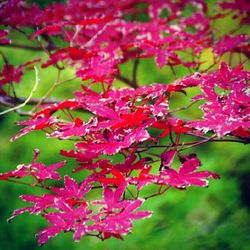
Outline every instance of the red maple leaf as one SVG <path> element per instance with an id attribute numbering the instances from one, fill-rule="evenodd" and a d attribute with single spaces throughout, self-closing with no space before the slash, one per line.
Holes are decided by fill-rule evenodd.
<path id="1" fill-rule="evenodd" d="M 185 188 L 192 185 L 196 186 L 207 187 L 209 182 L 205 179 L 209 178 L 218 179 L 219 177 L 218 175 L 212 172 L 207 171 L 203 171 L 195 172 L 200 166 L 201 164 L 199 160 L 195 157 L 193 157 L 182 164 L 179 170 L 180 171 L 177 171 L 172 168 L 167 167 L 167 168 L 162 170 L 160 174 L 160 177 L 159 182 L 168 185 L 173 186 L 177 188 Z"/>

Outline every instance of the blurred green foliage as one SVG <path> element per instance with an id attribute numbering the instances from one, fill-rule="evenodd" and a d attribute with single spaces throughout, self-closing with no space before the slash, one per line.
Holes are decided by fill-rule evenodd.
<path id="1" fill-rule="evenodd" d="M 161 197 L 152 198 L 144 204 L 143 208 L 155 211 L 153 217 L 142 221 L 136 221 L 133 233 L 125 237 L 124 241 L 113 239 L 102 242 L 95 238 L 85 237 L 78 243 L 73 242 L 71 233 L 62 234 L 50 240 L 42 249 L 47 250 L 78 250 L 83 249 L 90 250 L 150 250 L 154 249 L 165 250 L 177 250 L 181 249 L 190 250 L 250 250 L 250 173 L 249 164 L 250 160 L 249 149 L 246 145 L 223 142 L 203 145 L 195 149 L 203 164 L 204 169 L 214 171 L 221 175 L 221 180 L 211 181 L 208 189 L 192 187 L 186 191 L 171 190 Z M 10 216 L 13 210 L 27 205 L 17 197 L 22 194 L 39 194 L 41 191 L 12 183 L 0 182 L 0 249 L 9 250 L 39 249 L 34 234 L 48 224 L 40 217 L 25 214 L 16 218 L 9 225 L 5 220 Z M 24 119 L 15 113 L 11 113 L 0 117 L 0 173 L 14 169 L 19 163 L 30 163 L 32 156 L 32 149 L 39 148 L 41 152 L 39 160 L 47 164 L 54 163 L 63 159 L 58 154 L 60 149 L 68 149 L 72 148 L 72 143 L 49 139 L 39 132 L 32 132 L 13 143 L 9 142 L 10 137 L 17 133 L 20 127 L 14 124 L 16 120 Z M 158 70 L 153 59 L 146 59 L 140 62 L 138 78 L 140 84 L 150 84 L 154 82 L 170 83 L 175 79 L 169 67 Z M 47 57 L 42 53 L 5 47 L 4 52 L 10 63 L 17 65 L 25 61 L 40 57 Z M 57 73 L 51 67 L 46 71 L 38 70 L 41 81 L 34 97 L 41 97 L 53 83 Z M 25 76 L 21 84 L 16 87 L 17 96 L 28 96 L 34 84 L 34 73 L 31 69 Z M 73 91 L 79 88 L 80 80 L 75 80 L 59 87 L 55 93 L 55 97 L 68 98 L 73 97 Z M 195 93 L 191 89 L 186 98 L 183 94 L 176 94 L 173 105 L 183 106 L 188 102 L 188 98 Z M 201 115 L 197 105 L 188 112 L 180 112 L 179 115 L 185 118 L 194 119 Z M 120 67 L 124 75 L 131 74 L 132 63 L 128 62 Z M 69 173 L 76 164 L 72 159 L 62 171 L 62 173 Z M 220 24 L 220 32 L 226 32 L 232 23 L 228 21 Z M 186 69 L 176 68 L 177 78 L 189 74 Z M 68 78 L 72 77 L 73 71 L 68 70 L 63 77 Z M 115 86 L 124 88 L 125 84 L 116 81 Z M 206 60 L 211 53 L 207 50 L 203 55 Z M 77 178 L 84 178 L 84 173 L 79 173 Z M 44 6 L 48 1 L 38 1 Z M 23 38 L 18 36 L 21 43 Z"/>
<path id="2" fill-rule="evenodd" d="M 27 0 L 27 2 L 31 3 L 35 3 L 39 5 L 39 6 L 43 8 L 47 6 L 46 5 L 50 4 L 54 2 L 60 2 L 64 3 L 66 1 L 64 0 Z"/>

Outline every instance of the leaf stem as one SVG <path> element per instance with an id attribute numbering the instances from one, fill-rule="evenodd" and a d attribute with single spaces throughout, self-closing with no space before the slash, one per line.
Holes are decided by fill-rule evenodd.
<path id="1" fill-rule="evenodd" d="M 30 183 L 21 181 L 14 179 L 6 179 L 7 182 L 10 182 L 19 184 L 28 186 L 33 187 L 39 188 L 42 189 L 50 190 L 50 188 L 45 186 L 39 185 L 36 183 L 32 184 L 34 183 Z"/>

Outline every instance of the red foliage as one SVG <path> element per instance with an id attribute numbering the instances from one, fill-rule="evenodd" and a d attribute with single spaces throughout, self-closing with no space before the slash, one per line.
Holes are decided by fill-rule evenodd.
<path id="1" fill-rule="evenodd" d="M 51 225 L 37 233 L 39 246 L 61 232 L 73 232 L 74 241 L 79 241 L 82 236 L 89 235 L 95 236 L 103 240 L 113 237 L 120 239 L 131 231 L 133 220 L 151 217 L 152 211 L 138 211 L 144 201 L 154 196 L 161 195 L 171 187 L 184 190 L 190 186 L 208 187 L 208 178 L 219 179 L 218 175 L 209 171 L 197 171 L 202 164 L 195 154 L 184 155 L 182 151 L 210 141 L 221 141 L 228 140 L 249 144 L 250 110 L 250 100 L 249 89 L 250 72 L 244 69 L 244 60 L 249 58 L 249 37 L 245 34 L 235 34 L 236 30 L 222 37 L 217 34 L 213 22 L 220 18 L 232 15 L 242 25 L 249 23 L 250 4 L 245 0 L 216 3 L 217 13 L 212 13 L 204 0 L 156 1 L 149 0 L 107 1 L 88 0 L 84 1 L 68 0 L 66 4 L 54 3 L 43 9 L 34 3 L 30 4 L 21 0 L 9 0 L 1 4 L 0 13 L 0 21 L 5 29 L 0 31 L 0 45 L 22 47 L 10 39 L 12 32 L 23 32 L 29 41 L 40 46 L 23 45 L 25 49 L 32 49 L 44 51 L 48 57 L 45 61 L 37 60 L 25 62 L 18 66 L 11 65 L 1 52 L 4 63 L 0 78 L 0 102 L 11 107 L 16 105 L 20 99 L 12 94 L 13 83 L 20 83 L 27 66 L 39 65 L 44 71 L 53 67 L 58 71 L 58 78 L 46 96 L 40 100 L 32 99 L 27 101 L 36 105 L 29 114 L 31 118 L 16 123 L 24 126 L 17 135 L 12 137 L 12 142 L 25 134 L 38 130 L 45 133 L 48 138 L 76 141 L 72 149 L 59 151 L 62 157 L 75 158 L 77 164 L 71 172 L 86 171 L 87 177 L 79 181 L 67 175 L 63 176 L 64 182 L 54 185 L 46 179 L 58 181 L 62 175 L 59 169 L 65 165 L 66 161 L 47 166 L 42 163 L 37 163 L 38 151 L 34 151 L 34 158 L 31 164 L 18 166 L 16 170 L 0 174 L 0 180 L 19 182 L 20 178 L 32 177 L 32 183 L 20 182 L 31 186 L 35 186 L 50 192 L 40 195 L 22 195 L 21 199 L 34 205 L 16 210 L 10 219 L 25 212 L 42 215 Z M 191 72 L 169 84 L 156 83 L 142 86 L 137 85 L 137 64 L 145 58 L 154 58 L 158 68 L 168 67 L 178 79 L 178 66 Z M 77 78 L 82 88 L 65 100 L 47 99 L 56 86 Z M 202 101 L 201 109 L 204 116 L 198 120 L 190 120 L 178 117 L 175 113 L 181 110 L 185 111 L 198 101 Z M 201 92 L 189 100 L 189 105 L 172 108 L 177 95 L 187 94 L 189 88 L 198 88 Z M 214 64 L 201 72 L 202 54 L 207 48 L 213 52 Z M 132 79 L 124 76 L 120 66 L 129 61 L 134 61 Z M 157 193 L 142 197 L 140 192 L 144 187 L 153 184 L 158 187 Z M 74 79 L 60 79 L 61 73 L 66 68 L 74 69 Z M 102 197 L 94 201 L 91 196 L 95 189 L 102 189 Z M 124 88 L 115 88 L 115 80 L 121 80 L 130 87 Z M 236 54 L 239 58 L 237 66 L 231 66 L 232 59 Z M 117 162 L 115 156 L 119 156 L 125 158 Z M 222 56 L 228 56 L 229 60 L 222 61 Z M 192 8 L 192 14 L 187 14 L 188 8 Z M 135 185 L 135 192 L 129 189 Z M 169 13 L 164 16 L 165 9 Z M 160 149 L 155 153 L 154 148 Z"/>

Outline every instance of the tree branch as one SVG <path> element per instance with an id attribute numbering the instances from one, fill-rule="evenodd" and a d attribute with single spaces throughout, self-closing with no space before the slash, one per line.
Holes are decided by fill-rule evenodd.
<path id="1" fill-rule="evenodd" d="M 4 47 L 8 47 L 20 49 L 31 50 L 39 51 L 43 51 L 43 48 L 36 46 L 29 45 L 17 44 L 13 43 L 11 44 L 0 44 L 0 46 Z"/>
<path id="2" fill-rule="evenodd" d="M 194 101 L 187 105 L 179 108 L 174 109 L 169 111 L 169 113 L 172 113 L 180 111 L 185 110 L 191 107 L 199 101 L 200 100 L 195 100 L 197 101 Z"/>
<path id="3" fill-rule="evenodd" d="M 14 107 L 15 105 L 23 103 L 28 98 L 20 97 L 15 97 L 17 98 L 10 96 L 0 96 L 0 104 L 2 104 L 4 106 L 10 107 Z M 43 104 L 51 104 L 58 103 L 62 102 L 62 100 L 55 98 L 48 98 L 43 101 Z M 39 98 L 31 98 L 27 103 L 27 105 L 34 105 L 39 103 L 41 99 Z"/>
<path id="4" fill-rule="evenodd" d="M 6 114 L 6 113 L 17 110 L 25 106 L 29 101 L 32 97 L 36 90 L 39 83 L 38 71 L 36 67 L 34 65 L 35 75 L 35 84 L 30 94 L 26 100 L 22 103 L 19 105 L 12 108 L 6 110 L 2 112 L 0 112 L 0 115 Z"/>
<path id="5" fill-rule="evenodd" d="M 35 184 L 31 183 L 25 182 L 19 180 L 13 179 L 6 179 L 7 182 L 10 182 L 19 184 L 28 186 L 33 187 L 34 187 L 42 189 L 50 190 L 50 188 L 48 187 L 43 186 L 37 183 L 33 183 Z"/>
<path id="6" fill-rule="evenodd" d="M 125 77 L 120 75 L 116 75 L 115 77 L 121 81 L 125 83 L 131 87 L 133 88 L 137 88 L 138 87 L 136 83 L 137 82 L 133 82 L 135 81 L 129 79 Z"/>
<path id="7" fill-rule="evenodd" d="M 137 80 L 137 72 L 139 64 L 139 58 L 136 58 L 134 62 L 133 72 L 132 77 L 132 82 L 133 82 L 135 87 L 138 87 Z"/>

